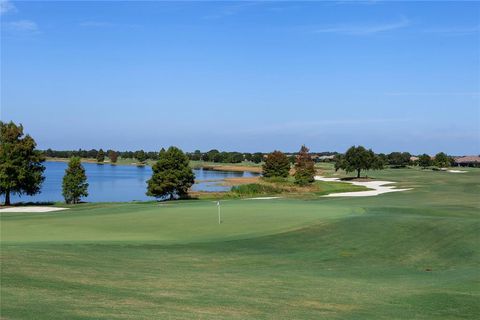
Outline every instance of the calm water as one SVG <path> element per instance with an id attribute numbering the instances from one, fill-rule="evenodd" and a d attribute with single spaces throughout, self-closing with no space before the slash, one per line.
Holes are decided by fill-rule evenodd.
<path id="1" fill-rule="evenodd" d="M 88 191 L 90 196 L 82 200 L 90 202 L 108 202 L 142 200 L 153 200 L 154 198 L 145 195 L 146 189 L 146 182 L 151 176 L 152 172 L 151 167 L 147 166 L 142 167 L 122 165 L 111 165 L 107 164 L 101 165 L 85 163 L 84 164 L 89 185 Z M 67 164 L 63 162 L 44 162 L 46 169 L 44 173 L 45 179 L 40 194 L 33 196 L 25 196 L 19 197 L 12 194 L 11 202 L 33 202 L 64 201 L 62 194 L 62 180 Z M 245 172 L 215 171 L 209 170 L 195 169 L 194 171 L 197 183 L 192 186 L 193 191 L 228 191 L 231 187 L 219 185 L 222 179 L 234 177 L 249 177 L 259 175 L 255 173 Z"/>

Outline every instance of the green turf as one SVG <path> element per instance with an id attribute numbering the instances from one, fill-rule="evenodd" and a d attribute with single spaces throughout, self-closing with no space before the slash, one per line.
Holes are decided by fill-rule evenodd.
<path id="1" fill-rule="evenodd" d="M 415 190 L 362 198 L 316 198 L 308 200 L 225 200 L 222 205 L 224 223 L 218 226 L 215 205 L 212 201 L 191 201 L 166 204 L 87 204 L 62 212 L 43 214 L 3 214 L 1 218 L 2 261 L 1 278 L 1 318 L 18 319 L 476 319 L 480 311 L 480 224 L 479 217 L 480 169 L 471 169 L 465 174 L 425 171 L 414 169 L 392 169 L 370 174 L 378 178 L 396 181 L 400 187 L 413 187 Z"/>

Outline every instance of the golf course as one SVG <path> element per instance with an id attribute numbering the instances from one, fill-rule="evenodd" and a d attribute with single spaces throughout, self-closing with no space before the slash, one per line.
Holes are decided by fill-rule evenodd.
<path id="1" fill-rule="evenodd" d="M 69 209 L 55 212 L 1 212 L 1 281 L 2 319 L 366 319 L 474 319 L 480 314 L 480 223 L 479 218 L 480 168 L 464 168 L 462 173 L 422 170 L 417 167 L 369 172 L 372 179 L 395 182 L 395 187 L 409 190 L 365 197 L 326 197 L 321 194 L 305 198 L 283 197 L 272 199 L 226 199 L 220 201 L 222 224 L 218 223 L 217 202 L 208 199 L 157 202 L 54 204 Z M 333 166 L 324 166 L 323 175 L 334 176 Z"/>

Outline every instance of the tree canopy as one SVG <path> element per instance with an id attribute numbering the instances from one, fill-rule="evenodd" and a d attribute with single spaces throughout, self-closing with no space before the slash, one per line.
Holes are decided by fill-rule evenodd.
<path id="1" fill-rule="evenodd" d="M 435 157 L 434 161 L 435 165 L 441 168 L 448 167 L 451 165 L 451 159 L 445 153 L 441 152 L 435 155 Z"/>
<path id="2" fill-rule="evenodd" d="M 264 164 L 262 168 L 263 172 L 263 176 L 268 178 L 273 177 L 279 177 L 284 178 L 288 177 L 290 169 L 290 163 L 288 158 L 285 154 L 280 151 L 274 151 L 268 155 Z"/>
<path id="3" fill-rule="evenodd" d="M 165 199 L 171 199 L 176 197 L 181 198 L 187 197 L 189 188 L 193 185 L 195 176 L 190 166 L 188 157 L 179 148 L 171 146 L 167 151 L 159 152 L 159 158 L 152 168 L 153 173 L 151 179 L 148 180 L 147 195 Z"/>
<path id="4" fill-rule="evenodd" d="M 315 169 L 314 168 L 314 161 L 309 153 L 309 149 L 303 144 L 296 158 L 295 169 L 295 183 L 301 185 L 305 185 L 314 182 Z"/>
<path id="5" fill-rule="evenodd" d="M 264 158 L 262 153 L 260 152 L 255 152 L 257 153 L 253 153 L 252 156 L 251 161 L 255 163 L 261 163 L 263 161 L 263 157 Z"/>
<path id="6" fill-rule="evenodd" d="M 100 149 L 97 154 L 96 160 L 97 158 L 97 163 L 103 163 L 105 159 L 105 152 L 102 150 L 104 149 Z"/>
<path id="7" fill-rule="evenodd" d="M 405 167 L 410 164 L 411 160 L 410 161 L 411 155 L 411 154 L 407 152 L 393 152 L 388 155 L 388 164 L 394 167 L 400 168 L 401 167 Z"/>
<path id="8" fill-rule="evenodd" d="M 17 126 L 14 122 L 6 123 L 0 121 L 0 194 L 5 196 L 5 205 L 10 205 L 10 195 L 13 194 L 23 195 L 21 194 L 32 195 L 40 192 L 41 185 L 44 180 L 43 174 L 45 167 L 41 164 L 45 159 L 42 153 L 36 149 L 36 143 L 30 135 L 24 135 L 22 124 Z"/>
<path id="9" fill-rule="evenodd" d="M 423 154 L 419 156 L 419 158 L 418 162 L 419 166 L 423 168 L 424 169 L 432 165 L 432 161 L 431 157 L 427 154 Z"/>
<path id="10" fill-rule="evenodd" d="M 118 153 L 116 151 L 112 150 L 108 150 L 107 154 L 109 159 L 110 159 L 111 164 L 112 163 L 116 163 L 118 158 Z"/>
<path id="11" fill-rule="evenodd" d="M 88 197 L 88 185 L 84 167 L 82 166 L 81 161 L 79 157 L 72 157 L 69 162 L 63 178 L 62 187 L 62 193 L 66 202 L 75 204 L 79 202 L 82 197 Z"/>
<path id="12" fill-rule="evenodd" d="M 147 159 L 146 154 L 144 150 L 139 150 L 135 152 L 135 158 L 138 160 L 139 164 L 144 164 L 146 160 Z"/>
<path id="13" fill-rule="evenodd" d="M 381 158 L 374 153 L 371 149 L 367 150 L 362 146 L 357 147 L 353 146 L 348 149 L 345 155 L 337 155 L 335 158 L 335 170 L 343 169 L 348 173 L 357 171 L 357 178 L 359 178 L 362 170 L 366 171 L 371 170 L 378 170 L 383 169 L 384 164 Z"/>

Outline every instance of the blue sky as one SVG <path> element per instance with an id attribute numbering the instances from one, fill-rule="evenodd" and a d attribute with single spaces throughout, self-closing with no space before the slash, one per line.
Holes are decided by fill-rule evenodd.
<path id="1" fill-rule="evenodd" d="M 473 2 L 393 2 L 385 1 L 273 2 L 124 2 L 120 1 L 88 2 L 1 1 L 1 120 L 22 123 L 28 133 L 32 134 L 40 147 L 57 149 L 100 148 L 157 150 L 164 146 L 176 145 L 186 150 L 211 149 L 249 151 L 296 150 L 304 143 L 314 151 L 342 151 L 354 144 L 361 144 L 380 152 L 402 150 L 416 153 L 445 151 L 451 154 L 480 154 L 480 4 Z"/>

